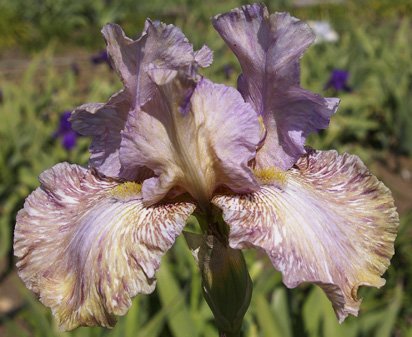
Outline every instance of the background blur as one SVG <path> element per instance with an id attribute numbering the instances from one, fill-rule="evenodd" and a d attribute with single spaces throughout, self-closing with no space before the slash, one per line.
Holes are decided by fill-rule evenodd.
<path id="1" fill-rule="evenodd" d="M 12 251 L 12 236 L 16 212 L 22 207 L 25 197 L 38 186 L 37 175 L 61 160 L 87 165 L 89 140 L 75 135 L 67 121 L 68 111 L 86 102 L 103 102 L 122 85 L 109 66 L 104 50 L 105 45 L 99 31 L 106 22 L 119 22 L 131 38 L 141 33 L 146 16 L 178 25 L 198 49 L 205 42 L 215 51 L 215 62 L 203 73 L 215 81 L 234 85 L 240 70 L 236 60 L 210 24 L 209 17 L 246 3 L 238 0 L 174 0 L 127 0 L 120 2 L 108 0 L 0 0 L 0 336 L 79 337 L 140 337 L 169 336 L 178 337 L 217 336 L 212 315 L 201 294 L 199 273 L 189 251 L 181 237 L 165 257 L 158 275 L 158 288 L 151 296 L 137 296 L 130 311 L 113 330 L 98 328 L 80 328 L 70 333 L 60 333 L 48 310 L 27 291 L 16 275 Z M 401 225 L 391 266 L 386 274 L 387 284 L 381 289 L 362 289 L 359 294 L 364 297 L 359 318 L 350 317 L 342 325 L 338 324 L 330 304 L 318 288 L 310 286 L 289 290 L 282 285 L 280 275 L 272 268 L 268 259 L 254 252 L 246 252 L 254 287 L 252 303 L 244 321 L 244 336 L 284 337 L 301 336 L 353 337 L 358 336 L 412 336 L 412 33 L 412 2 L 407 0 L 349 0 L 343 1 L 287 0 L 265 1 L 271 12 L 285 10 L 310 23 L 318 35 L 318 42 L 311 47 L 302 60 L 302 82 L 304 87 L 324 95 L 341 97 L 342 103 L 328 130 L 310 138 L 309 144 L 320 149 L 336 149 L 358 154 L 378 177 L 392 189 L 401 217 Z"/>

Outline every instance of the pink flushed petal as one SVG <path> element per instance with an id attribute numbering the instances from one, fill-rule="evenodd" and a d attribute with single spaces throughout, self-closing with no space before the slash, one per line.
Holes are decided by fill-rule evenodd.
<path id="1" fill-rule="evenodd" d="M 142 96 L 138 91 L 140 82 L 148 82 L 143 70 L 141 71 L 145 64 L 143 60 L 145 52 L 144 50 L 146 42 L 148 38 L 147 29 L 147 23 L 141 35 L 137 40 L 133 40 L 127 37 L 120 26 L 116 24 L 106 24 L 101 31 L 105 39 L 107 47 L 107 51 L 114 68 L 121 79 L 126 89 L 130 96 L 138 101 L 140 97 L 136 98 L 135 95 Z"/>
<path id="2" fill-rule="evenodd" d="M 276 269 L 282 272 L 284 283 L 289 287 L 295 287 L 303 282 L 316 283 L 324 289 L 332 303 L 339 320 L 343 321 L 348 314 L 357 315 L 360 303 L 357 294 L 358 287 L 362 285 L 381 287 L 384 283 L 384 279 L 380 278 L 389 265 L 389 261 L 394 253 L 394 244 L 399 220 L 390 191 L 370 173 L 358 157 L 345 154 L 340 156 L 334 151 L 312 153 L 298 161 L 297 166 L 286 173 L 286 178 L 276 184 L 263 186 L 259 192 L 244 196 L 217 195 L 212 201 L 223 210 L 223 217 L 230 227 L 229 241 L 231 246 L 239 249 L 252 246 L 263 248 L 267 253 Z"/>
<path id="3" fill-rule="evenodd" d="M 335 99 L 326 99 L 318 95 L 300 88 L 300 75 L 299 62 L 302 55 L 314 39 L 314 35 L 308 25 L 291 16 L 287 13 L 276 13 L 269 16 L 266 6 L 260 4 L 245 6 L 215 17 L 213 21 L 213 25 L 238 58 L 243 72 L 238 81 L 238 87 L 246 101 L 250 103 L 258 114 L 262 116 L 267 132 L 266 140 L 256 157 L 256 164 L 258 168 L 273 166 L 286 170 L 290 168 L 304 152 L 304 143 L 308 134 L 327 127 L 331 116 L 336 111 L 339 100 Z"/>
<path id="4" fill-rule="evenodd" d="M 43 303 L 51 308 L 61 328 L 68 331 L 79 326 L 89 326 L 98 325 L 110 327 L 116 323 L 115 315 L 124 315 L 130 306 L 132 297 L 139 293 L 151 293 L 155 286 L 155 272 L 158 268 L 162 256 L 172 245 L 176 237 L 182 230 L 188 217 L 194 210 L 194 204 L 181 202 L 150 207 L 143 207 L 139 184 L 132 183 L 118 184 L 114 182 L 101 180 L 91 172 L 79 166 L 62 163 L 43 173 L 40 178 L 41 186 L 28 197 L 22 210 L 18 213 L 14 239 L 14 252 L 18 259 L 17 266 L 19 275 L 28 288 L 35 292 Z"/>
<path id="5" fill-rule="evenodd" d="M 159 89 L 157 96 L 142 107 L 142 111 L 129 120 L 124 133 L 121 150 L 121 159 L 126 167 L 138 163 L 152 169 L 156 176 L 143 184 L 143 199 L 150 204 L 160 200 L 174 187 L 189 192 L 194 198 L 202 203 L 207 203 L 215 189 L 220 185 L 224 185 L 237 192 L 245 193 L 255 190 L 258 186 L 247 163 L 254 157 L 260 134 L 260 128 L 256 114 L 235 89 L 213 83 L 205 79 L 201 80 L 194 89 L 194 82 L 185 80 L 177 72 L 155 69 L 151 74 Z"/>
<path id="6" fill-rule="evenodd" d="M 107 24 L 102 31 L 107 43 L 107 49 L 114 67 L 124 83 L 125 88 L 110 98 L 106 104 L 99 103 L 87 104 L 75 109 L 71 118 L 74 129 L 84 135 L 92 137 L 90 165 L 106 176 L 130 180 L 147 178 L 153 175 L 147 168 L 142 168 L 138 171 L 122 166 L 119 157 L 119 151 L 121 139 L 121 132 L 124 128 L 129 114 L 133 115 L 145 103 L 153 97 L 156 86 L 148 75 L 148 69 L 153 68 L 158 68 L 184 71 L 189 76 L 195 77 L 197 67 L 210 65 L 213 57 L 210 49 L 205 46 L 195 54 L 192 46 L 183 34 L 177 27 L 147 20 L 142 34 L 136 41 L 126 37 L 122 29 L 117 24 Z"/>
<path id="7" fill-rule="evenodd" d="M 102 32 L 106 40 L 108 53 L 127 90 L 134 99 L 134 108 L 138 108 L 149 100 L 152 96 L 155 86 L 148 76 L 147 70 L 149 66 L 153 65 L 157 68 L 176 70 L 184 70 L 189 73 L 193 72 L 196 65 L 205 66 L 209 65 L 207 61 L 212 60 L 211 51 L 207 47 L 199 52 L 195 53 L 192 46 L 179 28 L 156 21 L 146 20 L 145 29 L 141 36 L 138 40 L 133 41 L 126 37 L 120 26 L 113 24 L 109 24 L 104 27 Z"/>

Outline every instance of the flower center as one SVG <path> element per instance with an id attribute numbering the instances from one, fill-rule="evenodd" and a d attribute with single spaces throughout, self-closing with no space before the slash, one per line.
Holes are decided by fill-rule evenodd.
<path id="1" fill-rule="evenodd" d="M 266 168 L 258 169 L 254 169 L 253 172 L 260 184 L 265 184 L 263 185 L 277 183 L 283 186 L 286 184 L 287 180 L 287 173 L 275 167 L 264 167 Z"/>
<path id="2" fill-rule="evenodd" d="M 142 188 L 141 184 L 140 184 L 133 182 L 126 182 L 116 186 L 116 187 L 110 190 L 110 195 L 115 198 L 118 199 L 123 200 L 128 199 L 137 195 L 140 194 Z"/>

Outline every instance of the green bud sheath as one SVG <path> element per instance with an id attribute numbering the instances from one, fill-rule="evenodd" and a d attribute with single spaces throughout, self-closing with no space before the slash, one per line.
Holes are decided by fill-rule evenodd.
<path id="1" fill-rule="evenodd" d="M 214 315 L 221 337 L 232 337 L 239 336 L 243 318 L 249 306 L 253 287 L 242 252 L 231 248 L 226 244 L 222 243 L 215 235 L 201 235 L 186 232 L 185 237 L 188 244 L 194 254 L 199 266 L 202 276 L 202 288 L 204 296 Z"/>

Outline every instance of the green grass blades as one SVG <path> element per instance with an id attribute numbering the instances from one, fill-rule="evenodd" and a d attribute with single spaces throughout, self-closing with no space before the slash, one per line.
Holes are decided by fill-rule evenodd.
<path id="1" fill-rule="evenodd" d="M 240 69 L 235 59 L 211 26 L 209 19 L 212 15 L 228 10 L 247 1 L 152 0 L 148 1 L 125 0 L 118 4 L 101 0 L 86 2 L 75 0 L 44 1 L 35 5 L 29 1 L 0 0 L 0 181 L 0 290 L 5 278 L 13 273 L 12 238 L 16 212 L 22 207 L 25 197 L 38 186 L 37 176 L 45 169 L 63 160 L 87 165 L 89 140 L 81 137 L 73 151 L 66 151 L 54 136 L 61 113 L 86 102 L 103 102 L 122 85 L 105 65 L 91 66 L 89 56 L 105 46 L 99 31 L 105 22 L 114 21 L 123 25 L 128 35 L 134 37 L 142 30 L 144 20 L 147 16 L 178 24 L 198 49 L 205 42 L 215 51 L 215 62 L 203 73 L 215 81 L 235 85 Z M 330 96 L 338 96 L 343 101 L 328 130 L 311 137 L 309 143 L 316 148 L 325 149 L 333 148 L 358 154 L 363 160 L 376 163 L 376 159 L 386 162 L 389 155 L 410 160 L 412 153 L 412 20 L 411 1 L 393 0 L 347 0 L 343 4 L 294 7 L 290 1 L 266 1 L 271 11 L 291 10 L 291 14 L 306 20 L 329 20 L 339 35 L 339 42 L 313 45 L 302 60 L 302 83 L 305 88 Z M 401 224 L 392 265 L 384 276 L 388 283 L 381 289 L 363 289 L 360 294 L 364 298 L 358 318 L 349 317 L 342 325 L 338 324 L 330 303 L 319 288 L 304 285 L 297 289 L 287 290 L 281 282 L 281 277 L 262 253 L 246 251 L 245 256 L 254 285 L 251 305 L 245 316 L 242 331 L 243 337 L 327 337 L 412 336 L 410 324 L 412 315 L 412 210 L 406 210 L 401 216 Z M 202 295 L 200 274 L 193 258 L 181 236 L 163 260 L 158 276 L 157 289 L 152 295 L 137 295 L 128 314 L 121 318 L 113 330 L 98 328 L 79 328 L 72 332 L 60 332 L 49 311 L 20 283 L 15 282 L 20 294 L 18 306 L 10 312 L 0 312 L 0 337 L 216 337 L 217 333 L 212 314 Z M 336 92 L 323 88 L 334 68 L 348 70 L 351 92 Z M 410 179 L 402 178 L 399 191 L 410 189 Z M 395 173 L 407 175 L 400 164 L 395 162 Z M 78 64 L 81 73 L 76 74 L 70 67 L 72 61 Z M 191 222 L 192 229 L 199 225 Z"/>

